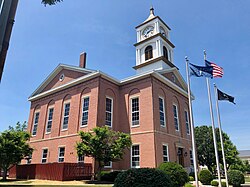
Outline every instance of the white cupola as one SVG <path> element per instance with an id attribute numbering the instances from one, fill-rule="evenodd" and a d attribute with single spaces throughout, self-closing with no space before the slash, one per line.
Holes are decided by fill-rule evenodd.
<path id="1" fill-rule="evenodd" d="M 133 68 L 136 69 L 137 73 L 141 73 L 152 70 L 160 70 L 169 68 L 174 67 L 173 54 L 173 50 L 175 46 L 170 42 L 170 38 L 169 34 L 171 29 L 168 26 L 159 16 L 155 16 L 153 7 L 151 7 L 149 17 L 141 24 L 136 27 L 137 37 L 137 43 L 133 45 L 136 47 L 136 66 Z"/>

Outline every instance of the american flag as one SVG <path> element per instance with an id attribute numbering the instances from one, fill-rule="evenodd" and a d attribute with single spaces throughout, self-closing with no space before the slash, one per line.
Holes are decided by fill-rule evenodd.
<path id="1" fill-rule="evenodd" d="M 212 71 L 213 77 L 220 77 L 221 78 L 223 76 L 224 72 L 223 73 L 223 68 L 212 62 L 210 62 L 206 60 L 205 59 L 206 66 L 212 66 L 213 68 L 213 73 Z"/>

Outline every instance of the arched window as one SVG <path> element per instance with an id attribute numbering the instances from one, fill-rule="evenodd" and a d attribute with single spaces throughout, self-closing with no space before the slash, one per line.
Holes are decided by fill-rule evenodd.
<path id="1" fill-rule="evenodd" d="M 163 47 L 163 56 L 168 60 L 169 60 L 168 57 L 168 51 L 166 47 L 164 45 Z"/>
<path id="2" fill-rule="evenodd" d="M 153 49 L 151 45 L 149 46 L 147 46 L 145 50 L 145 61 L 149 59 L 153 58 Z"/>

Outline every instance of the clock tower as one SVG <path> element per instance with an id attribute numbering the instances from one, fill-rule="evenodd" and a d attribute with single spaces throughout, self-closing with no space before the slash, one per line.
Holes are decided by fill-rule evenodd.
<path id="1" fill-rule="evenodd" d="M 159 16 L 155 16 L 153 7 L 151 7 L 149 17 L 141 24 L 136 27 L 137 37 L 137 42 L 134 46 L 136 47 L 136 65 L 134 68 L 138 74 L 141 73 L 152 70 L 160 70 L 175 67 L 173 60 L 173 50 L 175 46 L 170 42 L 170 36 L 169 34 L 171 29 L 169 27 Z"/>

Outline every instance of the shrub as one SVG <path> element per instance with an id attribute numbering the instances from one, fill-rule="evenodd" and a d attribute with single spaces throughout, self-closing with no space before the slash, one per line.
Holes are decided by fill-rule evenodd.
<path id="1" fill-rule="evenodd" d="M 193 176 L 189 176 L 189 181 L 194 181 L 194 177 Z"/>
<path id="2" fill-rule="evenodd" d="M 193 176 L 191 177 L 195 178 L 195 173 L 194 172 L 190 172 L 189 175 L 189 176 Z"/>
<path id="3" fill-rule="evenodd" d="M 171 187 L 173 186 L 169 176 L 162 171 L 152 168 L 139 168 L 137 169 L 130 169 L 119 174 L 115 180 L 114 185 L 113 187 Z"/>
<path id="4" fill-rule="evenodd" d="M 227 187 L 226 182 L 222 181 L 222 183 L 221 181 L 222 187 Z"/>
<path id="5" fill-rule="evenodd" d="M 116 171 L 110 172 L 106 171 L 102 171 L 101 174 L 101 181 L 103 181 L 114 182 L 118 174 L 122 172 L 123 171 Z"/>
<path id="6" fill-rule="evenodd" d="M 241 171 L 235 170 L 229 170 L 228 173 L 228 180 L 229 184 L 233 185 L 233 187 L 240 187 L 242 183 L 243 184 L 245 183 L 245 179 L 243 173 Z"/>
<path id="7" fill-rule="evenodd" d="M 219 184 L 219 182 L 217 181 L 211 181 L 211 186 L 218 186 Z"/>
<path id="8" fill-rule="evenodd" d="M 213 176 L 209 170 L 205 169 L 203 170 L 201 170 L 199 174 L 199 180 L 200 180 L 202 184 L 209 185 L 210 185 L 211 181 L 213 180 Z"/>
<path id="9" fill-rule="evenodd" d="M 180 165 L 176 163 L 172 162 L 164 162 L 166 163 L 162 163 L 159 167 L 159 169 L 165 172 L 170 178 L 173 184 L 173 186 L 171 187 L 177 187 L 184 186 L 187 181 L 188 183 L 188 179 L 189 181 L 188 175 L 184 168 Z"/>

